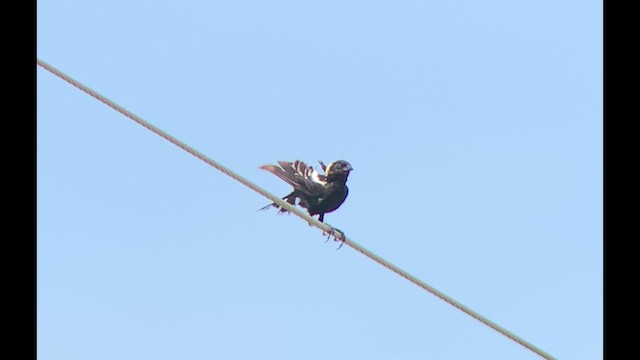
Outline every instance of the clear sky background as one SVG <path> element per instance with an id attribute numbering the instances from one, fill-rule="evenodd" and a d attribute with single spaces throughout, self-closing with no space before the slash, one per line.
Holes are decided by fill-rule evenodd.
<path id="1" fill-rule="evenodd" d="M 285 195 L 290 187 L 258 166 L 280 160 L 349 160 L 355 169 L 349 178 L 350 196 L 342 207 L 324 220 L 346 232 L 349 237 L 560 359 L 602 359 L 602 4 L 598 1 L 238 1 L 44 0 L 38 2 L 38 56 L 187 143 L 276 194 Z M 296 216 L 277 216 L 275 210 L 255 212 L 269 201 L 38 67 L 38 356 L 42 360 L 196 359 L 535 359 L 539 357 L 346 246 L 339 250 Z"/>

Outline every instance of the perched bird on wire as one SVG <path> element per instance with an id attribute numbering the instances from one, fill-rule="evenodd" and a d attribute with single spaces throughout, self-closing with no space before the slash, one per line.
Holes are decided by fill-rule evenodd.
<path id="1" fill-rule="evenodd" d="M 306 209 L 311 216 L 319 215 L 319 221 L 324 223 L 324 215 L 339 208 L 348 195 L 348 188 L 346 182 L 352 167 L 347 161 L 338 160 L 325 165 L 322 161 L 318 161 L 325 174 L 320 174 L 312 167 L 301 161 L 297 160 L 292 162 L 278 161 L 278 165 L 267 164 L 260 167 L 262 169 L 272 173 L 293 187 L 293 191 L 282 199 L 293 205 L 298 205 Z M 280 209 L 279 213 L 288 212 L 274 202 L 258 210 L 263 210 L 273 206 Z M 345 241 L 344 233 L 339 229 L 333 228 L 341 233 L 340 240 Z"/>

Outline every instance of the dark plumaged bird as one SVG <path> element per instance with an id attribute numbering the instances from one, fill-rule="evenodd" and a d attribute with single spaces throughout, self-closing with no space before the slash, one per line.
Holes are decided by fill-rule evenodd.
<path id="1" fill-rule="evenodd" d="M 278 165 L 264 165 L 260 168 L 272 173 L 293 187 L 293 191 L 282 199 L 293 205 L 298 205 L 306 209 L 311 216 L 319 215 L 319 221 L 324 222 L 324 215 L 338 209 L 345 200 L 348 194 L 348 189 L 346 182 L 352 167 L 347 161 L 338 160 L 326 165 L 321 161 L 319 161 L 324 174 L 320 174 L 312 167 L 301 161 L 297 160 L 292 162 L 278 161 Z M 275 203 L 271 203 L 259 210 L 267 209 L 272 206 L 280 209 L 279 212 L 288 212 Z M 342 241 L 345 235 L 340 231 Z"/>

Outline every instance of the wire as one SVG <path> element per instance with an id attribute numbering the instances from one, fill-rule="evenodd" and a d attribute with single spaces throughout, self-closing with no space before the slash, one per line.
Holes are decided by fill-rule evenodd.
<path id="1" fill-rule="evenodd" d="M 39 58 L 36 63 L 41 67 L 120 113 L 199 159 L 277 204 L 281 207 L 301 218 L 326 233 L 335 235 L 334 229 L 288 203 L 279 197 L 272 194 L 221 164 L 143 119 L 78 81 Z M 548 360 L 557 360 L 553 356 L 501 326 L 475 311 L 391 263 L 352 240 L 344 236 L 344 243 L 352 248 L 413 283 L 423 289 L 429 292 L 472 317 L 531 351 Z"/>

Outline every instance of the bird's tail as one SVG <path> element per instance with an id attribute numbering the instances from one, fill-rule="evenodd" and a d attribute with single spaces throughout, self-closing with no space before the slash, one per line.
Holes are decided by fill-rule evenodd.
<path id="1" fill-rule="evenodd" d="M 279 178 L 291 185 L 295 187 L 295 177 L 291 174 L 287 172 L 284 170 L 279 166 L 268 164 L 265 165 L 263 165 L 259 168 L 267 171 L 275 175 Z"/>
<path id="2" fill-rule="evenodd" d="M 260 211 L 265 210 L 273 206 L 277 206 L 278 205 L 274 203 L 270 203 L 272 204 L 269 204 L 255 211 Z"/>
<path id="3" fill-rule="evenodd" d="M 286 209 L 282 208 L 277 204 L 275 202 L 270 204 L 269 204 L 255 211 L 258 211 L 265 210 L 271 207 L 275 207 L 275 208 L 279 209 L 279 213 L 283 213 L 288 211 Z M 296 196 L 294 196 L 294 192 L 293 192 L 282 198 L 284 200 L 288 203 L 294 205 L 295 205 Z"/>

